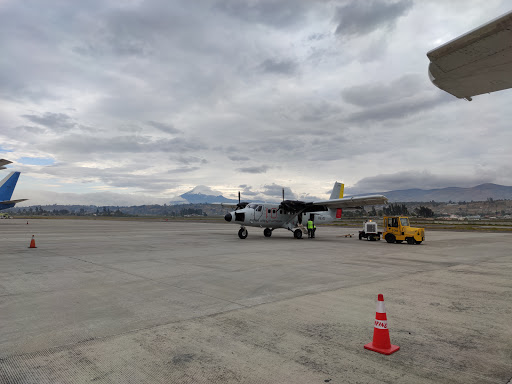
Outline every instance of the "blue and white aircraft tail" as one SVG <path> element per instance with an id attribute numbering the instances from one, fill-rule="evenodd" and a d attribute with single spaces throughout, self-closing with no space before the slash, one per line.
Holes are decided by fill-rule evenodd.
<path id="1" fill-rule="evenodd" d="M 11 208 L 15 206 L 15 204 L 26 200 L 26 199 L 11 200 L 12 195 L 13 193 L 20 174 L 20 172 L 10 172 L 0 183 L 0 210 Z"/>

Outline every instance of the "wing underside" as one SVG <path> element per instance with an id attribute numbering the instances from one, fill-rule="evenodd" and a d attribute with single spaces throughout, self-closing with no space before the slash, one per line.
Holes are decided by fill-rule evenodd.
<path id="1" fill-rule="evenodd" d="M 6 169 L 5 165 L 13 163 L 11 161 L 4 159 L 0 159 L 0 169 Z"/>
<path id="2" fill-rule="evenodd" d="M 512 11 L 511 11 L 427 53 L 427 55 L 431 62 L 429 66 L 429 75 L 432 82 L 441 89 L 459 98 L 471 99 L 471 96 L 512 88 Z"/>
<path id="3" fill-rule="evenodd" d="M 373 205 L 379 205 L 386 204 L 388 200 L 385 196 L 381 195 L 368 195 L 370 196 L 348 197 L 337 199 L 326 200 L 320 201 L 316 201 L 310 204 L 314 206 L 320 206 L 334 209 L 343 208 L 359 208 L 364 206 Z"/>

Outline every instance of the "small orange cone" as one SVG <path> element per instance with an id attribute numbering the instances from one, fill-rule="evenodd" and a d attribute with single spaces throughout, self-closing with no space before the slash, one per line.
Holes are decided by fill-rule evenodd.
<path id="1" fill-rule="evenodd" d="M 375 322 L 374 325 L 374 333 L 372 342 L 365 345 L 364 344 L 364 348 L 380 353 L 387 355 L 389 355 L 399 350 L 401 347 L 391 344 L 390 339 L 389 332 L 387 324 L 387 318 L 385 309 L 384 302 L 383 294 L 379 294 L 378 297 Z"/>
<path id="2" fill-rule="evenodd" d="M 33 235 L 31 240 L 29 248 L 37 248 L 35 244 L 35 240 L 34 235 Z"/>

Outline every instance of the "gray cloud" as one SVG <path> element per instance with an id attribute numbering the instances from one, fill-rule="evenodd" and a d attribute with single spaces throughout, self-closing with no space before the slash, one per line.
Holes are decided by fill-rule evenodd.
<path id="1" fill-rule="evenodd" d="M 54 113 L 48 112 L 41 116 L 25 114 L 21 116 L 32 122 L 46 127 L 53 131 L 61 133 L 71 129 L 76 126 L 76 124 L 71 117 L 65 114 L 61 113 Z"/>
<path id="2" fill-rule="evenodd" d="M 267 170 L 271 168 L 270 167 L 266 165 L 263 165 L 259 166 L 247 167 L 237 168 L 237 171 L 244 173 L 258 174 L 262 173 L 266 173 Z"/>
<path id="3" fill-rule="evenodd" d="M 297 197 L 292 191 L 289 187 L 287 187 L 273 183 L 270 185 L 264 185 L 264 189 L 261 193 L 267 196 L 282 198 L 282 191 L 284 187 L 285 199 L 291 199 L 289 200 L 297 199 Z"/>
<path id="4" fill-rule="evenodd" d="M 171 134 L 177 134 L 182 132 L 171 124 L 169 124 L 152 121 L 148 121 L 148 124 L 158 129 L 163 132 Z"/>
<path id="5" fill-rule="evenodd" d="M 197 167 L 182 167 L 180 168 L 179 168 L 168 170 L 167 171 L 168 174 L 172 174 L 187 173 L 193 172 L 201 168 Z"/>
<path id="6" fill-rule="evenodd" d="M 159 192 L 176 186 L 175 181 L 167 177 L 163 177 L 148 173 L 144 174 L 132 175 L 132 170 L 136 167 L 121 167 L 100 169 L 96 168 L 80 166 L 80 167 L 69 164 L 58 164 L 42 168 L 41 173 L 47 175 L 59 177 L 72 175 L 73 178 L 83 184 L 90 183 L 101 182 L 112 187 L 125 188 L 134 188 L 141 191 L 152 192 Z M 144 169 L 144 164 L 137 164 L 137 170 Z"/>
<path id="7" fill-rule="evenodd" d="M 46 129 L 38 127 L 30 126 L 19 126 L 12 130 L 13 135 L 15 132 L 19 133 L 21 132 L 29 134 L 35 134 L 40 135 L 45 133 L 46 131 Z"/>
<path id="8" fill-rule="evenodd" d="M 347 117 L 347 121 L 353 123 L 359 123 L 373 121 L 383 121 L 397 119 L 401 119 L 427 110 L 431 110 L 437 106 L 448 103 L 453 102 L 454 99 L 445 94 L 437 93 L 436 94 L 426 95 L 420 95 L 420 97 L 414 97 L 406 99 L 402 99 L 395 102 L 391 102 L 383 105 L 371 106 L 361 111 L 353 113 Z"/>
<path id="9" fill-rule="evenodd" d="M 392 28 L 398 18 L 404 15 L 412 7 L 413 2 L 409 0 L 400 0 L 395 2 L 376 0 L 366 0 L 364 1 L 351 1 L 346 5 L 338 8 L 336 14 L 336 18 L 339 22 L 335 33 L 339 35 L 358 36 L 365 35 L 381 28 Z"/>
<path id="10" fill-rule="evenodd" d="M 271 73 L 289 75 L 294 74 L 297 70 L 298 66 L 296 62 L 288 59 L 281 59 L 283 60 L 275 59 L 266 59 L 259 65 L 263 72 Z"/>
<path id="11" fill-rule="evenodd" d="M 252 187 L 245 185 L 240 185 L 239 187 L 243 189 L 241 192 L 241 196 L 248 196 L 252 197 L 260 195 L 259 194 L 259 192 L 255 191 L 252 190 Z"/>
<path id="12" fill-rule="evenodd" d="M 186 165 L 194 164 L 198 163 L 203 164 L 207 164 L 208 162 L 206 159 L 197 157 L 195 156 L 181 156 L 176 159 L 177 161 Z"/>
<path id="13" fill-rule="evenodd" d="M 311 5 L 307 1 L 291 0 L 283 0 L 279 1 L 269 0 L 254 1 L 236 0 L 224 0 L 217 3 L 217 9 L 222 11 L 233 17 L 238 18 L 250 23 L 263 24 L 278 28 L 285 28 L 290 26 L 299 24 L 303 22 L 308 9 Z"/>
<path id="14" fill-rule="evenodd" d="M 354 105 L 365 107 L 371 107 L 382 104 L 386 104 L 404 98 L 414 96 L 423 90 L 427 81 L 424 76 L 417 74 L 407 74 L 386 84 L 379 82 L 377 83 L 373 82 L 347 88 L 342 91 L 343 100 Z"/>
<path id="15" fill-rule="evenodd" d="M 206 149 L 207 147 L 199 141 L 182 138 L 166 139 L 156 139 L 146 136 L 117 136 L 100 140 L 94 137 L 81 135 L 69 135 L 42 145 L 49 150 L 58 153 L 80 153 L 84 154 L 99 153 L 103 155 L 111 153 L 149 153 L 154 152 L 185 153 Z"/>
<path id="16" fill-rule="evenodd" d="M 229 159 L 233 161 L 246 161 L 250 160 L 250 158 L 246 156 L 232 155 L 233 156 L 228 156 Z"/>

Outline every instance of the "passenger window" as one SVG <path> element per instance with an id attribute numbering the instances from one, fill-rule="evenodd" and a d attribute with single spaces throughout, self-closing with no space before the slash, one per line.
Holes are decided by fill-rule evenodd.
<path id="1" fill-rule="evenodd" d="M 283 213 L 281 209 L 279 212 L 281 215 Z"/>
<path id="2" fill-rule="evenodd" d="M 267 213 L 271 213 L 271 210 L 269 208 Z"/>

